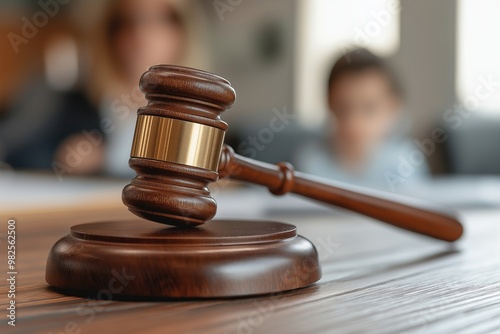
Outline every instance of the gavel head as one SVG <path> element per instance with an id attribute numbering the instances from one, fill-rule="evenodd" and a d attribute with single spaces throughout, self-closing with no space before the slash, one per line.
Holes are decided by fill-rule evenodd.
<path id="1" fill-rule="evenodd" d="M 200 225 L 211 219 L 216 214 L 216 202 L 210 195 L 208 184 L 218 179 L 218 166 L 225 134 L 229 126 L 220 119 L 220 113 L 232 106 L 236 97 L 235 92 L 228 81 L 218 76 L 205 72 L 184 67 L 161 65 L 152 67 L 141 77 L 140 86 L 148 101 L 148 105 L 139 109 L 129 165 L 138 175 L 125 187 L 122 194 L 123 203 L 137 216 L 161 223 L 178 226 Z"/>

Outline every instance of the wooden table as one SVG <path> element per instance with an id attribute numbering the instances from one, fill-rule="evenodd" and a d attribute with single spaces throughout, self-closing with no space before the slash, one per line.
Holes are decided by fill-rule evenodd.
<path id="1" fill-rule="evenodd" d="M 2 315 L 1 333 L 252 333 L 500 333 L 500 210 L 489 209 L 463 211 L 466 224 L 466 237 L 455 246 L 427 239 L 380 224 L 366 218 L 340 211 L 273 214 L 271 218 L 297 224 L 299 233 L 313 241 L 319 252 L 324 277 L 316 284 L 307 288 L 278 295 L 222 300 L 102 301 L 66 296 L 50 289 L 44 279 L 45 261 L 50 248 L 61 237 L 66 234 L 71 225 L 92 221 L 131 218 L 130 214 L 121 206 L 113 205 L 109 207 L 83 208 L 63 211 L 15 215 L 17 226 L 17 324 L 15 328 L 6 325 L 6 298 L 7 294 L 5 253 L 7 216 L 0 215 L 1 246 L 2 250 L 0 290 Z"/>

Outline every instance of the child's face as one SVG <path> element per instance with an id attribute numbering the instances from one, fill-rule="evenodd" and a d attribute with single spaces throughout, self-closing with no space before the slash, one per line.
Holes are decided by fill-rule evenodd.
<path id="1" fill-rule="evenodd" d="M 348 73 L 342 75 L 334 81 L 329 93 L 329 106 L 334 116 L 336 131 L 335 131 L 337 143 L 345 149 L 356 151 L 364 151 L 375 148 L 389 133 L 395 124 L 401 107 L 401 102 L 391 89 L 387 77 L 377 70 L 366 69 L 358 73 Z"/>

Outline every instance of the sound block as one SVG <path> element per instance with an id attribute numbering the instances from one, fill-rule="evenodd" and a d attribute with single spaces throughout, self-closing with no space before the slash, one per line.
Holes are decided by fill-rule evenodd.
<path id="1" fill-rule="evenodd" d="M 46 269 L 46 280 L 51 286 L 73 293 L 91 293 L 100 299 L 109 299 L 115 296 L 187 298 L 233 297 L 275 293 L 307 286 L 320 279 L 321 273 L 316 249 L 311 242 L 297 234 L 295 225 L 266 221 L 212 221 L 195 228 L 166 228 L 162 225 L 144 220 L 135 221 L 94 223 L 73 226 L 69 234 L 55 244 L 49 254 Z"/>

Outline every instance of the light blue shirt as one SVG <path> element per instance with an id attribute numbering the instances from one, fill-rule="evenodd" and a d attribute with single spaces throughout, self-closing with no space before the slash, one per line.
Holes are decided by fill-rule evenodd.
<path id="1" fill-rule="evenodd" d="M 365 166 L 356 174 L 342 168 L 331 151 L 322 143 L 311 143 L 303 147 L 297 154 L 297 169 L 307 173 L 326 178 L 353 184 L 379 189 L 396 192 L 412 183 L 420 181 L 428 178 L 430 174 L 425 154 L 412 142 L 407 139 L 396 139 L 395 138 L 386 141 L 368 160 Z"/>

